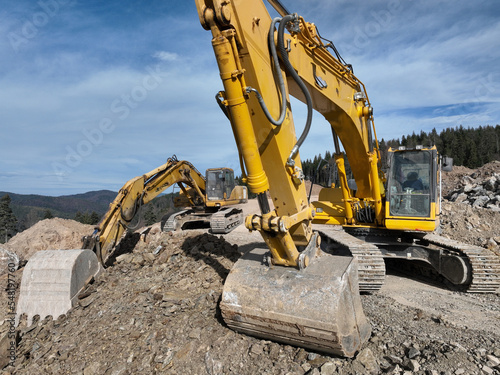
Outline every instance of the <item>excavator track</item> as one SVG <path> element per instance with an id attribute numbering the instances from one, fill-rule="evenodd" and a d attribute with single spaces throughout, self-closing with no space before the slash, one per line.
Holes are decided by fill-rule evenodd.
<path id="1" fill-rule="evenodd" d="M 215 234 L 225 234 L 230 232 L 243 223 L 244 218 L 242 209 L 227 207 L 229 208 L 223 208 L 214 213 L 206 212 L 196 212 L 191 209 L 180 211 L 171 215 L 165 222 L 163 229 L 164 232 L 169 232 L 182 230 L 184 224 L 197 224 L 204 227 L 210 226 L 211 232 Z"/>
<path id="2" fill-rule="evenodd" d="M 217 234 L 226 234 L 232 231 L 238 226 L 243 223 L 244 218 L 242 209 L 227 207 L 229 208 L 224 208 L 213 214 L 210 221 L 210 226 L 212 233 Z"/>
<path id="3" fill-rule="evenodd" d="M 163 228 L 163 232 L 172 232 L 177 230 L 180 229 L 179 225 L 180 225 L 178 221 L 177 222 L 177 217 L 183 217 L 181 216 L 187 214 L 189 210 L 184 210 L 173 214 L 169 216 Z"/>
<path id="4" fill-rule="evenodd" d="M 430 233 L 426 234 L 414 232 L 393 232 L 382 230 L 368 230 L 359 228 L 348 230 L 351 234 L 363 242 L 371 243 L 379 248 L 384 258 L 393 259 L 397 258 L 404 259 L 420 260 L 431 265 L 436 272 L 444 277 L 462 291 L 470 293 L 495 293 L 500 286 L 500 258 L 487 249 L 463 243 Z"/>
<path id="5" fill-rule="evenodd" d="M 421 238 L 431 244 L 453 250 L 467 257 L 470 266 L 472 271 L 472 279 L 466 290 L 469 293 L 495 293 L 500 286 L 500 261 L 499 257 L 489 250 L 481 247 L 466 244 L 433 234 L 427 234 Z"/>
<path id="6" fill-rule="evenodd" d="M 385 265 L 382 252 L 373 244 L 364 241 L 353 236 L 341 229 L 339 230 L 329 225 L 318 225 L 314 224 L 313 229 L 318 231 L 321 235 L 323 239 L 327 238 L 327 242 L 333 242 L 349 250 L 352 255 L 357 259 L 358 265 L 358 272 L 359 288 L 360 292 L 368 292 L 372 293 L 378 291 L 384 283 L 385 277 Z"/>

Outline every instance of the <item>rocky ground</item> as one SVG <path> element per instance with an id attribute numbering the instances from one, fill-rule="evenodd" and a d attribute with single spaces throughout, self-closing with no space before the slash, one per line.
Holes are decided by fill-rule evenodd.
<path id="1" fill-rule="evenodd" d="M 379 292 L 361 296 L 364 310 L 372 326 L 372 335 L 369 341 L 355 357 L 348 359 L 329 356 L 236 333 L 225 326 L 218 307 L 224 281 L 232 266 L 242 253 L 255 246 L 264 246 L 258 233 L 248 233 L 242 226 L 226 236 L 214 236 L 202 230 L 170 234 L 162 233 L 156 224 L 145 238 L 134 235 L 127 238 L 127 250 L 80 295 L 79 303 L 65 316 L 55 321 L 49 318 L 28 327 L 22 324 L 18 331 L 18 343 L 15 365 L 4 368 L 4 374 L 109 374 L 118 375 L 144 373 L 187 374 L 370 374 L 500 374 L 500 294 L 474 295 L 450 291 L 445 286 L 416 280 L 389 269 L 385 284 Z M 443 204 L 442 235 L 472 244 L 487 247 L 498 253 L 500 214 L 491 207 L 474 205 L 475 200 L 468 197 L 459 203 L 448 201 Z M 467 185 L 478 186 L 500 171 L 499 164 L 491 164 L 477 171 L 456 170 L 445 175 L 445 194 L 451 200 L 454 193 L 472 195 L 478 191 L 463 189 Z M 0 300 L 0 334 L 7 334 L 9 327 L 6 290 L 1 289 Z M 257 208 L 253 202 L 245 207 L 246 214 Z M 0 276 L 1 285 L 7 285 L 7 275 Z M 15 272 L 15 280 L 20 281 L 22 270 Z"/>

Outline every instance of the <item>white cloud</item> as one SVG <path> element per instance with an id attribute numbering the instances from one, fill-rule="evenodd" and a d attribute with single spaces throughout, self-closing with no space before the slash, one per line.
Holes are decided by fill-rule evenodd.
<path id="1" fill-rule="evenodd" d="M 177 55 L 179 54 L 175 53 L 164 51 L 157 51 L 153 56 L 158 59 L 162 61 L 173 61 L 177 60 L 179 56 Z"/>
<path id="2" fill-rule="evenodd" d="M 222 86 L 210 41 L 210 33 L 200 27 L 194 2 L 179 3 L 183 13 L 164 4 L 165 14 L 146 9 L 139 17 L 136 11 L 110 15 L 123 10 L 121 3 L 111 1 L 93 6 L 81 1 L 65 9 L 16 55 L 6 40 L 0 41 L 2 56 L 0 63 L 0 110 L 4 135 L 0 139 L 1 189 L 14 192 L 72 193 L 105 188 L 118 189 L 129 179 L 159 166 L 172 154 L 190 161 L 203 172 L 208 167 L 228 166 L 240 171 L 236 148 L 230 125 L 215 103 L 214 95 Z M 374 109 L 378 137 L 387 139 L 435 128 L 497 124 L 500 118 L 500 90 L 498 68 L 500 57 L 500 25 L 494 18 L 494 2 L 482 2 L 480 7 L 468 2 L 456 2 L 452 8 L 444 1 L 405 2 L 398 0 L 371 0 L 310 1 L 288 0 L 287 6 L 318 26 L 322 36 L 333 40 L 347 62 L 353 63 L 355 73 L 365 84 Z M 308 158 L 333 147 L 330 128 L 320 115 L 315 114 L 311 133 L 301 149 L 301 157 Z M 9 19 L 26 13 L 21 0 L 19 5 L 4 8 L 0 16 L 0 28 L 5 34 L 15 26 Z M 53 170 L 53 162 L 67 164 L 68 149 L 85 152 L 91 142 L 92 150 L 64 174 Z M 305 115 L 303 104 L 293 104 L 297 135 L 302 131 Z M 98 137 L 96 132 L 102 119 L 112 120 L 113 130 Z M 362 46 L 355 44 L 363 32 L 368 39 Z M 94 131 L 94 143 L 87 135 Z"/>

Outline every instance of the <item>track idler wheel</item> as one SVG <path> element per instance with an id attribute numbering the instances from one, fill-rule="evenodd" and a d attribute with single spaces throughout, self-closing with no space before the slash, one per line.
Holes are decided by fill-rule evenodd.
<path id="1" fill-rule="evenodd" d="M 462 285 L 470 283 L 471 273 L 468 268 L 467 264 L 461 257 L 455 256 L 447 256 L 445 255 L 441 257 L 441 274 L 452 283 L 456 285 Z"/>

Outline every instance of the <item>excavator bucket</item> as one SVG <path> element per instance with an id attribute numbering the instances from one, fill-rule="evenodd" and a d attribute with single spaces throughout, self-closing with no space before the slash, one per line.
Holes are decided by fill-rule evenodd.
<path id="1" fill-rule="evenodd" d="M 55 319 L 64 314 L 73 307 L 79 294 L 90 280 L 102 270 L 95 253 L 90 250 L 44 250 L 36 253 L 28 262 L 23 272 L 16 314 L 16 327 L 21 315 L 26 313 L 28 326 L 32 324 L 34 315 L 39 315 L 41 319 L 51 315 Z"/>
<path id="2" fill-rule="evenodd" d="M 354 258 L 334 256 L 323 252 L 307 267 L 301 270 L 285 267 L 276 267 L 268 266 L 265 261 L 269 254 L 268 249 L 254 249 L 238 260 L 229 274 L 225 283 L 220 305 L 223 317 L 228 326 L 237 331 L 262 338 L 290 344 L 326 353 L 348 357 L 352 357 L 370 336 L 371 328 L 363 312 L 359 293 L 356 261 Z"/>

